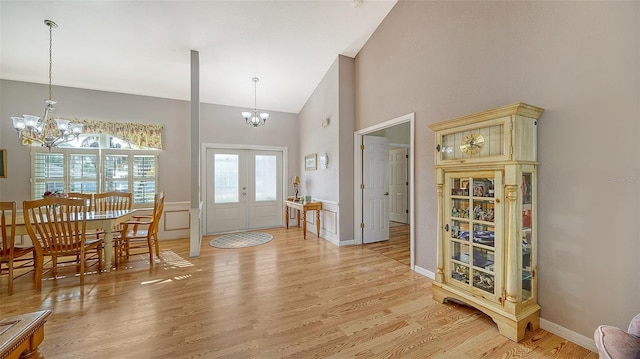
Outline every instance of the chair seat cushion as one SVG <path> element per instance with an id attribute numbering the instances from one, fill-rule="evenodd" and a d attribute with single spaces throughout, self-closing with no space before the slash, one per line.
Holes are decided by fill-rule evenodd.
<path id="1" fill-rule="evenodd" d="M 640 338 L 630 334 L 619 328 L 613 326 L 601 325 L 596 330 L 594 336 L 595 342 L 601 358 L 622 359 L 640 359 Z"/>

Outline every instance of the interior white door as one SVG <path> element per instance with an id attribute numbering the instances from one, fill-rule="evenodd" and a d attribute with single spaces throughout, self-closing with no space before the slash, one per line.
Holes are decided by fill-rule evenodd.
<path id="1" fill-rule="evenodd" d="M 408 148 L 404 147 L 391 147 L 389 151 L 390 181 L 389 179 L 389 205 L 390 209 L 389 218 L 393 222 L 408 223 L 408 165 Z"/>
<path id="2" fill-rule="evenodd" d="M 211 148 L 206 150 L 206 234 L 235 231 L 259 228 L 282 226 L 283 216 L 282 171 L 283 151 L 271 151 Z"/>
<path id="3" fill-rule="evenodd" d="M 370 243 L 389 240 L 389 146 L 388 139 L 384 137 L 368 136 L 363 136 L 364 149 L 363 168 L 363 180 L 364 184 L 363 197 L 363 220 L 364 224 L 363 235 L 363 243 Z"/>

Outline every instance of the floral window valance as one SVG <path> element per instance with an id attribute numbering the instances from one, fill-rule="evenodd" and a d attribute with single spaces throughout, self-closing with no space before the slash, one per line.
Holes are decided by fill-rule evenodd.
<path id="1" fill-rule="evenodd" d="M 137 146 L 158 149 L 162 149 L 161 133 L 164 126 L 156 124 L 148 124 L 125 122 L 112 122 L 91 120 L 73 119 L 71 122 L 83 124 L 83 133 L 107 134 L 118 137 Z"/>

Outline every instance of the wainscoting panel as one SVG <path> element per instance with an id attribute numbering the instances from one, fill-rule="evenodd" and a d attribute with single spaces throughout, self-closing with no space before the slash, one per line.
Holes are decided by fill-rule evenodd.
<path id="1" fill-rule="evenodd" d="M 338 231 L 339 225 L 339 206 L 337 202 L 323 200 L 316 198 L 312 200 L 322 202 L 322 208 L 320 216 L 321 227 L 320 236 L 325 239 L 337 245 L 340 245 L 339 235 Z M 307 230 L 315 233 L 315 212 L 308 212 L 307 221 Z M 313 215 L 309 214 L 313 213 Z"/>
<path id="2" fill-rule="evenodd" d="M 166 203 L 161 223 L 159 227 L 159 240 L 168 239 L 181 239 L 179 238 L 189 239 L 190 233 L 190 202 L 173 202 L 171 203 Z"/>

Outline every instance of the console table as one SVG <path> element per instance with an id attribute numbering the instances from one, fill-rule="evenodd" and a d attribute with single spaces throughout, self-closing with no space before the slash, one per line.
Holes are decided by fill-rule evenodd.
<path id="1" fill-rule="evenodd" d="M 315 225 L 316 223 L 317 235 L 319 239 L 320 227 L 320 212 L 322 208 L 322 202 L 307 202 L 309 203 L 298 202 L 291 200 L 285 200 L 284 202 L 286 210 L 285 211 L 285 218 L 286 228 L 289 229 L 289 218 L 290 208 L 296 210 L 297 210 L 297 225 L 300 226 L 300 213 L 302 213 L 302 220 L 303 238 L 306 239 L 306 212 L 310 210 L 316 210 L 316 218 Z"/>
<path id="2" fill-rule="evenodd" d="M 38 350 L 38 345 L 44 340 L 44 326 L 46 319 L 52 312 L 48 310 L 36 312 L 0 319 L 0 358 L 4 359 L 33 358 L 45 358 Z"/>

